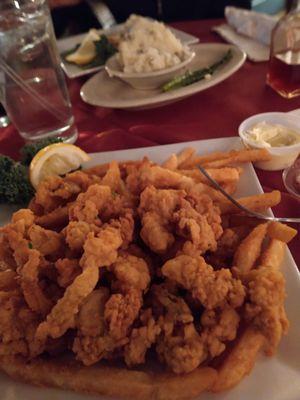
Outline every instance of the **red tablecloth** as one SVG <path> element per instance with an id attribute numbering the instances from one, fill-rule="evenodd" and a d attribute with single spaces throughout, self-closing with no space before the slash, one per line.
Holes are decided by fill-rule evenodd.
<path id="1" fill-rule="evenodd" d="M 300 98 L 289 100 L 283 99 L 265 84 L 267 63 L 253 63 L 247 61 L 241 69 L 224 82 L 210 89 L 174 104 L 160 108 L 136 112 L 98 108 L 86 104 L 80 99 L 79 90 L 86 78 L 69 81 L 68 83 L 76 121 L 80 133 L 77 144 L 87 151 L 104 151 L 139 147 L 201 139 L 231 136 L 237 135 L 237 129 L 242 120 L 253 114 L 270 111 L 289 111 L 300 107 Z M 280 173 L 261 171 L 257 170 L 259 178 L 265 190 L 278 189 L 283 192 L 283 201 L 275 210 L 276 216 L 300 216 L 299 202 L 285 192 Z M 205 20 L 173 23 L 176 27 L 199 37 L 201 42 L 223 42 L 216 34 L 211 32 L 211 27 L 223 21 L 220 20 Z M 0 130 L 0 151 L 16 158 L 18 157 L 18 149 L 23 143 L 13 126 Z M 290 245 L 295 260 L 300 266 L 300 240 L 298 235 Z"/>

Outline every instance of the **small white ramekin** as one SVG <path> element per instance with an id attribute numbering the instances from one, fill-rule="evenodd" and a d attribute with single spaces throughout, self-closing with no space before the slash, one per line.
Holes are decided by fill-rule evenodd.
<path id="1" fill-rule="evenodd" d="M 127 73 L 123 71 L 118 61 L 118 53 L 112 57 L 110 57 L 106 63 L 105 68 L 107 72 L 110 77 L 117 77 L 124 81 L 134 88 L 136 89 L 145 90 L 157 89 L 157 88 L 161 87 L 176 76 L 184 72 L 185 67 L 192 61 L 195 56 L 195 52 L 190 51 L 184 61 L 172 67 L 165 69 L 151 72 L 137 73 Z"/>
<path id="2" fill-rule="evenodd" d="M 262 144 L 259 144 L 251 140 L 246 132 L 256 124 L 264 121 L 271 124 L 280 124 L 296 131 L 300 135 L 300 118 L 297 116 L 280 112 L 268 112 L 270 113 L 265 113 L 254 115 L 243 121 L 239 127 L 239 135 L 247 148 L 267 148 L 272 157 L 270 161 L 263 161 L 254 163 L 255 166 L 264 170 L 282 170 L 291 166 L 297 158 L 300 152 L 300 143 L 294 144 L 296 145 L 277 147 L 266 147 Z"/>

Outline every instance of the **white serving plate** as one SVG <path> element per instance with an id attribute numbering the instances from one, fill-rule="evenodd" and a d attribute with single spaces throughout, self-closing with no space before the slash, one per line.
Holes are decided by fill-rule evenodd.
<path id="1" fill-rule="evenodd" d="M 172 103 L 214 86 L 228 78 L 242 66 L 246 58 L 246 54 L 237 47 L 232 45 L 213 43 L 192 45 L 190 49 L 196 53 L 195 57 L 187 67 L 191 71 L 206 67 L 218 60 L 225 54 L 228 49 L 232 49 L 232 58 L 215 72 L 209 80 L 204 79 L 182 88 L 163 93 L 160 89 L 148 90 L 138 90 L 133 88 L 128 84 L 117 78 L 110 78 L 104 69 L 99 72 L 88 80 L 82 87 L 80 93 L 83 100 L 92 105 L 112 108 L 129 109 L 135 110 L 140 109 L 154 108 Z"/>
<path id="2" fill-rule="evenodd" d="M 300 318 L 299 307 L 300 285 L 300 276 L 295 263 L 289 251 L 287 251 L 282 270 L 286 279 L 287 298 L 286 305 L 287 314 L 291 324 L 289 332 L 282 340 L 276 355 L 271 358 L 260 356 L 252 372 L 235 388 L 227 392 L 217 394 L 203 393 L 197 400 L 299 400 L 300 388 L 300 339 Z M 214 139 L 135 149 L 91 154 L 92 158 L 85 166 L 90 166 L 115 160 L 132 160 L 141 158 L 146 155 L 155 162 L 162 162 L 172 153 L 176 153 L 188 146 L 192 146 L 196 148 L 199 154 L 215 151 L 225 151 L 242 146 L 238 137 Z M 106 397 L 84 395 L 56 389 L 38 388 L 17 382 L 0 373 L 0 400 L 91 400 L 95 398 L 103 400 L 110 400 Z M 244 167 L 244 172 L 240 180 L 236 196 L 244 196 L 262 193 L 263 191 L 254 169 L 250 163 Z M 0 222 L 11 216 L 6 214 L 8 211 L 0 208 Z"/>
<path id="3" fill-rule="evenodd" d="M 62 57 L 61 60 L 61 65 L 64 71 L 69 78 L 74 78 L 82 76 L 93 73 L 100 70 L 104 68 L 104 65 L 98 66 L 92 68 L 86 69 L 82 69 L 74 64 L 67 63 Z M 78 44 L 82 42 L 87 33 L 75 35 L 65 38 L 57 40 L 57 43 L 59 54 L 71 49 Z M 170 27 L 169 28 L 181 42 L 186 45 L 191 45 L 199 42 L 199 38 L 197 37 L 177 29 Z M 100 30 L 97 32 L 109 35 L 110 34 L 115 34 L 121 32 L 124 24 L 120 24 L 105 30 Z"/>

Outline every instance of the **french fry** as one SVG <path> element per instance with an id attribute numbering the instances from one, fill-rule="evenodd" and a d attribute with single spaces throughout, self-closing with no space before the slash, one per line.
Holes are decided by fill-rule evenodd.
<path id="1" fill-rule="evenodd" d="M 239 171 L 237 168 L 233 168 L 227 167 L 228 168 L 212 169 L 207 169 L 206 171 L 210 176 L 211 177 L 219 183 L 225 183 L 238 182 L 239 178 Z M 202 182 L 209 183 L 208 179 L 203 175 L 199 169 L 188 169 L 186 170 L 180 169 L 177 171 L 183 175 L 188 176 L 192 178 L 197 182 Z"/>
<path id="2" fill-rule="evenodd" d="M 216 382 L 210 391 L 219 392 L 230 389 L 239 383 L 245 375 L 249 374 L 255 363 L 257 355 L 264 343 L 265 339 L 263 335 L 259 332 L 250 327 L 248 327 L 242 334 L 229 354 L 225 359 L 218 371 L 218 376 Z"/>
<path id="3" fill-rule="evenodd" d="M 0 357 L 0 369 L 16 379 L 34 383 L 39 386 L 49 386 L 74 390 L 78 392 L 115 397 L 126 399 L 143 400 L 183 400 L 190 399 L 197 396 L 205 390 L 210 388 L 217 378 L 217 372 L 212 368 L 207 367 L 199 368 L 188 374 L 177 376 L 173 374 L 163 372 L 159 373 L 126 369 L 121 367 L 105 366 L 98 364 L 94 366 L 87 367 L 75 362 L 57 358 L 55 359 L 36 359 L 27 363 L 23 358 L 5 357 Z"/>
<path id="4" fill-rule="evenodd" d="M 110 166 L 110 163 L 107 163 L 98 165 L 85 169 L 84 168 L 84 172 L 90 175 L 96 175 L 100 177 L 104 176 L 108 170 Z M 144 160 L 138 160 L 136 161 L 130 160 L 128 161 L 124 161 L 118 162 L 120 170 L 123 172 L 125 168 L 129 167 L 130 166 L 138 166 L 142 164 Z"/>
<path id="5" fill-rule="evenodd" d="M 178 166 L 178 168 L 180 168 L 182 164 L 186 163 L 185 162 L 193 157 L 196 151 L 194 148 L 190 147 L 189 147 L 180 152 L 177 156 Z"/>
<path id="6" fill-rule="evenodd" d="M 268 230 L 268 234 L 270 238 L 277 239 L 283 242 L 287 243 L 291 241 L 297 234 L 297 230 L 287 225 L 274 221 L 269 224 Z"/>
<path id="7" fill-rule="evenodd" d="M 286 247 L 286 243 L 276 239 L 271 239 L 271 240 L 267 247 L 262 254 L 260 261 L 261 266 L 262 265 L 269 266 L 275 269 L 279 269 L 282 263 L 284 256 Z"/>
<path id="8" fill-rule="evenodd" d="M 281 192 L 276 190 L 269 193 L 265 193 L 257 195 L 236 199 L 240 204 L 249 209 L 253 211 L 262 211 L 266 210 L 270 207 L 276 206 L 281 200 Z M 219 203 L 219 205 L 222 214 L 229 214 L 234 213 L 241 212 L 241 210 L 228 200 L 226 199 Z"/>
<path id="9" fill-rule="evenodd" d="M 166 161 L 162 163 L 162 167 L 168 169 L 172 170 L 176 170 L 178 167 L 178 160 L 177 155 L 173 153 Z"/>
<path id="10" fill-rule="evenodd" d="M 217 168 L 235 164 L 238 163 L 250 162 L 261 161 L 268 161 L 271 157 L 266 149 L 255 149 L 251 150 L 247 149 L 243 149 L 241 150 L 234 150 L 227 152 L 217 152 L 207 155 L 194 157 L 181 164 L 181 168 L 186 169 L 192 168 L 200 164 L 208 168 Z"/>
<path id="11" fill-rule="evenodd" d="M 172 400 L 189 399 L 193 398 L 197 396 L 205 390 L 209 390 L 217 379 L 217 372 L 215 369 L 207 367 L 200 367 L 188 374 L 177 376 L 172 375 L 166 376 L 162 375 L 161 377 L 157 374 L 156 383 L 154 385 L 156 393 L 153 399 L 158 400 Z"/>
<path id="12" fill-rule="evenodd" d="M 189 160 L 193 157 L 195 153 L 195 149 L 191 147 L 190 147 L 188 148 L 187 148 L 182 151 L 177 155 L 173 153 L 163 164 L 162 162 L 162 167 L 172 170 L 174 170 L 180 168 L 181 164 L 183 164 L 188 160 Z"/>
<path id="13" fill-rule="evenodd" d="M 261 252 L 261 247 L 267 231 L 268 224 L 264 223 L 259 225 L 253 229 L 250 233 L 240 244 L 234 256 L 233 263 L 236 267 L 239 272 L 243 274 L 249 272 L 254 266 L 255 262 L 258 258 Z"/>
<path id="14" fill-rule="evenodd" d="M 194 168 L 195 166 L 210 162 L 217 160 L 223 159 L 231 156 L 234 154 L 234 150 L 229 152 L 217 152 L 206 155 L 200 156 L 196 156 L 192 157 L 181 164 L 181 168 L 186 169 Z"/>
<path id="15" fill-rule="evenodd" d="M 231 166 L 240 163 L 252 162 L 261 161 L 268 161 L 271 157 L 269 153 L 266 149 L 255 149 L 251 150 L 244 150 L 238 151 L 234 153 L 230 156 L 223 159 L 213 161 L 204 163 L 203 166 L 206 168 L 219 168 L 227 166 Z"/>

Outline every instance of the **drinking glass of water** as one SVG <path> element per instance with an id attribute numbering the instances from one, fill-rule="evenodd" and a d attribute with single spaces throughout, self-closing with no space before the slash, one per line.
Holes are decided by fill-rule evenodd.
<path id="1" fill-rule="evenodd" d="M 0 0 L 0 99 L 10 119 L 25 140 L 33 141 L 48 137 L 59 137 L 68 142 L 74 142 L 77 137 L 77 133 L 68 92 L 60 62 L 50 12 L 46 0 Z"/>

